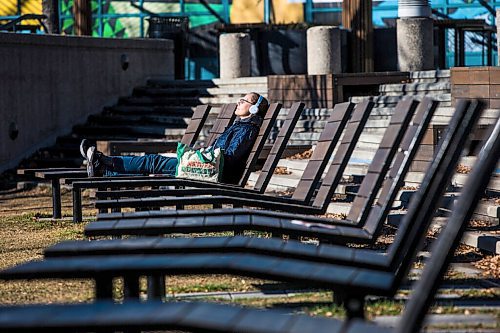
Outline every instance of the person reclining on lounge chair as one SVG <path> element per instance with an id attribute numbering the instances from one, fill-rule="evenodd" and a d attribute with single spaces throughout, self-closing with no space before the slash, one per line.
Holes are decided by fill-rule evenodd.
<path id="1" fill-rule="evenodd" d="M 238 182 L 245 168 L 245 162 L 258 135 L 261 125 L 269 104 L 265 98 L 254 92 L 247 94 L 237 102 L 235 113 L 239 118 L 218 137 L 212 148 L 222 148 L 224 155 L 224 171 L 222 175 L 222 182 L 234 184 Z M 80 152 L 87 161 L 87 172 L 89 177 L 102 176 L 117 176 L 127 174 L 164 174 L 174 176 L 178 162 L 177 158 L 164 156 L 156 154 L 150 154 L 143 156 L 106 156 L 87 140 L 83 139 L 80 145 Z"/>

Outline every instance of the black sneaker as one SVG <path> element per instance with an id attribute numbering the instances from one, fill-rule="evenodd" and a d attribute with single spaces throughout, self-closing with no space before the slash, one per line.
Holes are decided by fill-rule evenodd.
<path id="1" fill-rule="evenodd" d="M 94 147 L 96 146 L 89 141 L 90 140 L 84 139 L 83 139 L 80 144 L 80 152 L 82 157 L 86 160 L 88 160 L 87 153 L 90 147 Z"/>

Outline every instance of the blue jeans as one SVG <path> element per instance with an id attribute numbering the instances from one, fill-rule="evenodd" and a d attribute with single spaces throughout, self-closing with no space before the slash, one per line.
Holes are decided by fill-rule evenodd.
<path id="1" fill-rule="evenodd" d="M 135 174 L 164 174 L 174 176 L 178 162 L 177 158 L 173 157 L 167 157 L 155 154 L 150 154 L 143 156 L 111 156 L 113 167 L 107 166 L 103 176 L 137 175 Z"/>

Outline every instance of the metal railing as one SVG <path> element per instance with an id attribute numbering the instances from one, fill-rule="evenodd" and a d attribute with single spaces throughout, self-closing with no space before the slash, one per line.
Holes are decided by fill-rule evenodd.
<path id="1" fill-rule="evenodd" d="M 104 36 L 104 31 L 105 21 L 112 19 L 139 19 L 139 37 L 145 37 L 147 31 L 145 24 L 146 19 L 152 16 L 169 17 L 183 16 L 196 17 L 214 17 L 220 21 L 229 22 L 229 0 L 221 0 L 222 10 L 220 11 L 213 9 L 207 1 L 191 1 L 181 0 L 177 1 L 139 0 L 94 0 L 97 5 L 97 13 L 93 14 L 93 19 L 97 22 L 96 31 L 98 36 Z M 131 7 L 137 9 L 138 13 L 113 13 L 105 12 L 104 7 L 111 2 L 124 2 L 129 3 Z M 146 4 L 154 4 L 156 3 L 167 3 L 178 4 L 179 10 L 172 9 L 167 12 L 154 12 L 146 8 Z M 63 6 L 62 1 L 59 1 L 59 23 L 62 28 L 67 20 L 72 20 L 73 16 L 67 6 Z M 190 11 L 187 5 L 191 4 L 200 4 L 208 9 L 205 11 Z"/>
<path id="2" fill-rule="evenodd" d="M 0 25 L 0 31 L 13 31 L 13 32 L 29 30 L 32 32 L 36 31 L 38 27 L 43 27 L 46 33 L 48 30 L 42 20 L 47 19 L 47 16 L 38 14 L 25 14 L 14 18 L 6 24 Z M 18 24 L 26 20 L 36 20 L 39 22 L 39 26 L 27 25 L 20 25 Z"/>

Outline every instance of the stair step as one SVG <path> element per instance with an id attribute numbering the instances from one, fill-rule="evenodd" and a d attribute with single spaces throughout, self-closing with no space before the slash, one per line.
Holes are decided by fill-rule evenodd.
<path id="1" fill-rule="evenodd" d="M 185 128 L 190 120 L 189 118 L 178 117 L 168 116 L 136 116 L 128 115 L 124 116 L 118 115 L 107 115 L 100 114 L 89 116 L 88 121 L 89 125 L 97 124 L 102 125 L 131 125 L 129 126 L 137 125 L 150 126 L 148 125 L 157 126 L 165 126 L 169 128 L 174 127 L 178 127 Z"/>
<path id="2" fill-rule="evenodd" d="M 104 111 L 109 114 L 136 115 L 142 115 L 144 114 L 153 115 L 174 116 L 191 117 L 193 113 L 195 107 L 191 106 L 140 106 L 118 105 L 114 105 L 116 106 L 105 107 Z"/>
<path id="3" fill-rule="evenodd" d="M 83 160 L 81 156 L 78 158 L 37 158 L 35 157 L 30 159 L 29 163 L 31 168 L 46 168 L 65 167 L 69 168 L 74 167 L 81 167 Z M 36 165 L 33 167 L 30 165 Z"/>
<path id="4" fill-rule="evenodd" d="M 493 233 L 489 232 L 471 231 L 466 231 L 461 241 L 464 244 L 478 248 L 482 250 L 487 251 L 494 254 L 500 254 L 500 235 Z"/>
<path id="5" fill-rule="evenodd" d="M 140 97 L 130 96 L 120 97 L 118 103 L 120 105 L 143 106 L 166 106 L 164 105 L 173 106 L 195 106 L 201 104 L 205 104 L 201 98 L 184 98 L 180 99 L 175 97 L 158 97 L 144 96 Z"/>
<path id="6" fill-rule="evenodd" d="M 168 131 L 168 126 L 139 126 L 135 125 L 125 126 L 115 126 L 111 125 L 107 126 L 99 125 L 78 125 L 73 127 L 73 132 L 78 135 L 86 138 L 91 136 L 98 137 L 105 133 L 110 136 L 113 135 L 133 137 L 161 138 L 164 138 Z"/>
<path id="7" fill-rule="evenodd" d="M 62 157 L 76 157 L 81 156 L 79 150 L 79 145 L 73 145 L 67 146 L 56 145 L 48 147 L 42 148 L 38 150 L 37 154 L 41 156 L 48 156 L 46 155 L 57 157 L 57 156 Z"/>
<path id="8" fill-rule="evenodd" d="M 250 91 L 252 91 L 265 96 L 267 95 L 267 86 L 241 87 L 231 87 L 197 88 L 163 88 L 149 87 L 138 87 L 134 89 L 133 96 L 162 96 L 166 97 L 171 96 L 179 98 L 192 97 L 214 97 L 219 96 L 238 97 L 243 96 Z"/>
<path id="9" fill-rule="evenodd" d="M 184 80 L 174 80 L 158 77 L 154 78 L 150 78 L 147 83 L 148 86 L 167 87 L 210 87 L 215 87 L 230 86 L 234 87 L 243 86 L 254 86 L 267 85 L 267 77 L 251 77 L 228 79 L 199 80 L 192 80 L 188 81 Z"/>
<path id="10" fill-rule="evenodd" d="M 409 185 L 414 185 L 418 186 L 421 182 L 424 176 L 424 172 L 409 172 L 405 179 L 405 183 Z M 500 175 L 494 175 L 492 177 L 487 187 L 487 191 L 494 193 L 500 193 Z M 455 174 L 452 179 L 451 184 L 457 187 L 463 187 L 467 178 L 467 174 Z"/>
<path id="11" fill-rule="evenodd" d="M 175 97 L 182 98 L 187 97 L 189 98 L 203 96 L 212 96 L 208 92 L 206 88 L 202 88 L 198 89 L 194 88 L 161 88 L 146 86 L 140 86 L 142 87 L 137 87 L 133 89 L 132 95 L 137 97 L 144 96 L 149 96 L 153 97 L 157 96 L 170 97 Z"/>
<path id="12" fill-rule="evenodd" d="M 410 72 L 410 78 L 413 79 L 423 79 L 436 78 L 445 79 L 450 78 L 451 74 L 450 70 L 428 70 L 426 71 L 416 71 Z"/>
<path id="13" fill-rule="evenodd" d="M 206 88 L 211 87 L 216 87 L 216 84 L 211 80 L 176 80 L 168 79 L 161 77 L 154 77 L 147 80 L 147 86 L 156 87 L 169 88 L 169 87 L 173 88 L 177 88 L 182 87 L 191 88 L 195 87 L 198 88 L 202 87 Z"/>
<path id="14" fill-rule="evenodd" d="M 432 92 L 445 92 L 449 93 L 451 89 L 451 82 L 440 81 L 442 82 L 426 83 L 420 83 L 394 84 L 385 84 L 380 86 L 379 91 L 381 93 L 397 92 L 398 93 L 408 95 L 409 92 L 415 93 L 417 92 L 421 93 Z"/>
<path id="15" fill-rule="evenodd" d="M 126 97 L 122 97 L 118 100 L 120 105 L 148 106 L 156 106 L 154 105 L 163 106 L 167 105 L 172 106 L 196 106 L 202 104 L 208 104 L 216 106 L 219 106 L 223 104 L 234 103 L 236 102 L 240 95 L 236 96 L 223 96 L 204 97 L 196 98 L 181 98 L 181 99 L 174 97 L 154 97 L 148 96 L 136 97 L 132 96 Z"/>

